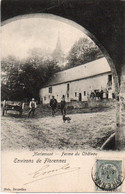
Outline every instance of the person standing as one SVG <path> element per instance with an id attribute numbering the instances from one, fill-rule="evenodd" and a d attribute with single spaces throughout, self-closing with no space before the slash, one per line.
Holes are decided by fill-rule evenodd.
<path id="1" fill-rule="evenodd" d="M 66 105 L 65 96 L 63 94 L 61 102 L 61 111 L 62 115 L 66 115 Z"/>
<path id="2" fill-rule="evenodd" d="M 50 104 L 52 111 L 52 116 L 56 115 L 55 114 L 55 113 L 57 106 L 57 101 L 53 95 L 51 101 L 50 99 Z"/>
<path id="3" fill-rule="evenodd" d="M 34 116 L 35 111 L 37 107 L 37 105 L 34 98 L 33 97 L 29 104 L 29 108 L 30 108 L 29 112 L 28 117 L 29 118 L 32 112 L 32 116 Z"/>
<path id="4" fill-rule="evenodd" d="M 7 101 L 5 99 L 3 102 L 3 109 L 2 114 L 4 117 L 5 110 L 7 114 Z"/>

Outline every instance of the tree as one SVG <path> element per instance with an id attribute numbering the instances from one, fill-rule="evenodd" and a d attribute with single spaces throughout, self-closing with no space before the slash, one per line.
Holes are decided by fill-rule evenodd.
<path id="1" fill-rule="evenodd" d="M 48 81 L 53 75 L 53 74 L 59 70 L 55 61 L 48 61 L 50 60 L 43 61 L 37 60 L 34 64 L 30 58 L 29 60 L 25 61 L 25 63 L 21 65 L 21 67 L 20 71 L 21 71 L 19 79 L 20 79 L 19 82 L 23 85 L 25 97 L 29 99 L 32 97 L 35 97 L 37 100 L 39 97 L 39 91 L 42 87 L 46 86 L 45 85 Z"/>
<path id="2" fill-rule="evenodd" d="M 13 89 L 17 87 L 15 85 L 17 84 L 18 76 L 18 70 L 20 63 L 20 61 L 16 58 L 12 56 L 8 56 L 8 57 L 3 59 L 1 62 L 1 96 L 2 100 L 5 99 L 13 99 L 15 91 L 15 90 Z"/>
<path id="3" fill-rule="evenodd" d="M 1 71 L 4 72 L 9 72 L 12 68 L 17 67 L 18 64 L 19 66 L 20 62 L 16 57 L 8 55 L 10 56 L 7 57 L 2 59 L 1 64 Z"/>
<path id="4" fill-rule="evenodd" d="M 84 64 L 91 61 L 95 60 L 101 57 L 103 57 L 103 54 L 102 53 L 96 44 L 91 40 L 87 38 L 80 38 L 79 40 L 75 42 L 75 43 L 71 49 L 67 58 L 68 62 L 66 66 L 66 68 L 69 68 Z"/>
<path id="5" fill-rule="evenodd" d="M 11 57 L 4 59 L 1 63 L 1 67 L 3 73 L 4 71 L 4 75 L 3 80 L 1 84 L 2 90 L 2 99 L 8 98 L 12 100 L 21 100 L 26 99 L 30 100 L 33 96 L 35 99 L 39 99 L 39 91 L 42 87 L 46 86 L 45 85 L 55 72 L 59 71 L 59 68 L 54 60 L 45 60 L 41 57 L 32 56 L 24 60 L 18 60 L 13 57 Z"/>

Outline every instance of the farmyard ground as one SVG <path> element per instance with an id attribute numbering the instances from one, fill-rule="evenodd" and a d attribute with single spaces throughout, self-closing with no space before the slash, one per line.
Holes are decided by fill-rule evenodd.
<path id="1" fill-rule="evenodd" d="M 47 149 L 45 150 L 54 149 L 75 149 L 73 150 L 80 149 L 99 149 L 106 139 L 114 132 L 115 128 L 115 109 L 107 109 L 107 110 L 99 112 L 75 114 L 68 114 L 71 119 L 71 123 L 63 123 L 62 116 L 57 114 L 55 117 L 51 117 L 51 111 L 48 115 L 41 118 L 39 114 L 38 118 L 37 115 L 33 118 L 27 118 L 26 116 L 21 118 L 17 116 L 17 113 L 10 113 L 1 118 L 2 126 L 2 150 L 13 150 L 26 149 L 30 150 Z"/>

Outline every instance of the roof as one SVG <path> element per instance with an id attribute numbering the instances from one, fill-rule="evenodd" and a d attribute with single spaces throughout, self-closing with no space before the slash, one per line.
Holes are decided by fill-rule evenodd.
<path id="1" fill-rule="evenodd" d="M 77 66 L 78 67 L 71 68 L 67 70 L 62 71 L 55 74 L 54 75 L 51 79 L 51 80 L 46 86 L 46 87 L 48 86 L 57 85 L 62 83 L 69 82 L 73 81 L 87 78 L 101 74 L 106 73 L 111 71 L 110 67 L 106 59 L 107 58 L 100 58 L 102 59 L 95 60 L 91 62 L 87 63 L 83 65 Z"/>

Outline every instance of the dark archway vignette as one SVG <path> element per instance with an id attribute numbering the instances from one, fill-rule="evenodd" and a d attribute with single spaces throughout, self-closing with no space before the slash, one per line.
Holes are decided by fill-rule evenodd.
<path id="1" fill-rule="evenodd" d="M 121 126 L 120 121 L 120 106 L 119 97 L 121 81 L 122 69 L 124 67 L 125 59 L 124 55 L 125 49 L 124 50 L 125 36 L 124 37 L 125 31 L 124 25 L 125 17 L 125 2 L 122 0 L 63 0 L 26 0 L 28 1 L 22 0 L 2 0 L 2 12 L 1 17 L 2 21 L 12 18 L 16 16 L 34 13 L 46 13 L 56 15 L 73 21 L 88 30 L 89 36 L 100 48 L 104 54 L 107 59 L 112 71 L 115 83 L 115 88 L 117 96 L 116 105 L 116 134 L 115 139 L 116 147 L 123 147 L 123 144 L 120 137 L 120 130 Z"/>
<path id="2" fill-rule="evenodd" d="M 75 27 L 76 28 L 80 30 L 85 33 L 88 37 L 94 41 L 95 43 L 100 49 L 106 58 L 109 64 L 113 75 L 115 87 L 116 96 L 120 95 L 119 94 L 119 84 L 118 77 L 115 66 L 111 58 L 106 50 L 97 39 L 97 38 L 86 29 L 82 26 L 81 26 L 74 22 L 69 20 L 70 19 L 62 18 L 62 17 L 50 14 L 34 14 L 36 13 L 32 14 L 24 15 L 14 17 L 10 19 L 8 19 L 2 22 L 2 26 L 3 26 L 11 22 L 25 18 L 29 18 L 29 17 L 31 18 L 35 16 L 41 17 L 42 19 L 42 17 L 47 18 L 47 17 L 50 18 L 60 21 L 61 21 Z M 83 30 L 80 29 L 84 28 L 83 29 Z"/>
<path id="3" fill-rule="evenodd" d="M 124 55 L 124 46 L 125 38 L 124 34 L 125 30 L 124 26 L 125 16 L 125 4 L 123 0 L 25 0 L 2 0 L 1 9 L 2 12 L 1 15 L 2 22 L 10 18 L 21 15 L 37 13 L 47 13 L 59 16 L 73 21 L 82 26 L 90 32 L 100 43 L 105 49 L 110 57 L 111 61 L 110 63 L 114 63 L 118 77 L 119 84 L 121 79 L 121 69 L 124 64 L 125 60 Z"/>

